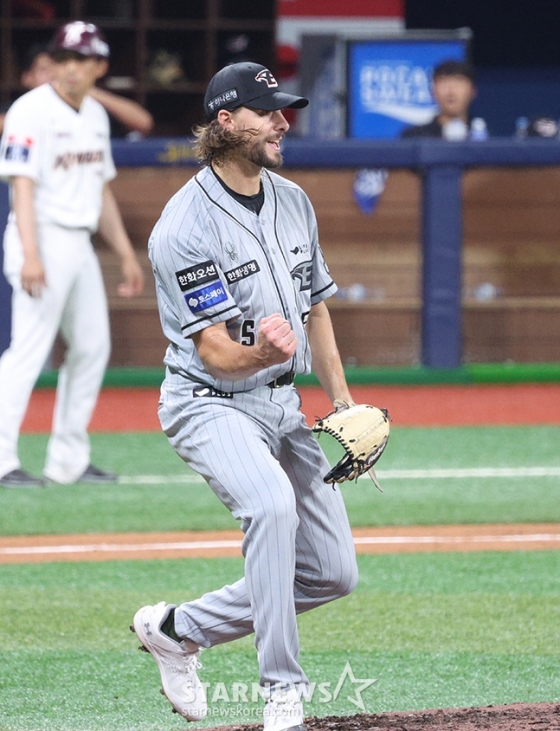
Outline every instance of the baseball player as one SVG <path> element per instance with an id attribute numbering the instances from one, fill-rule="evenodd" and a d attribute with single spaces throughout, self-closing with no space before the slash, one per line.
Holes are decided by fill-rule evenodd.
<path id="1" fill-rule="evenodd" d="M 11 344 L 0 360 L 0 484 L 9 487 L 33 487 L 44 483 L 21 469 L 17 453 L 18 434 L 32 391 L 59 329 L 68 345 L 64 365 L 60 368 L 53 425 L 44 472 L 46 479 L 59 483 L 114 481 L 117 477 L 90 464 L 90 448 L 87 429 L 97 398 L 110 349 L 107 304 L 99 264 L 91 243 L 91 234 L 98 230 L 120 257 L 124 279 L 119 294 L 130 297 L 142 290 L 143 274 L 124 227 L 108 182 L 116 175 L 110 148 L 108 116 L 102 107 L 87 94 L 97 78 L 105 73 L 109 50 L 97 26 L 77 21 L 60 28 L 49 46 L 54 63 L 54 80 L 23 95 L 9 108 L 0 150 L 0 175 L 9 179 L 11 188 L 11 211 L 4 238 L 4 272 L 13 289 Z"/>
<path id="2" fill-rule="evenodd" d="M 154 122 L 151 114 L 137 102 L 120 95 L 115 94 L 97 86 L 93 86 L 88 93 L 102 105 L 119 126 L 133 135 L 148 135 L 152 129 Z M 21 85 L 28 91 L 52 80 L 53 68 L 53 61 L 43 44 L 34 44 L 27 53 L 20 78 Z M 6 105 L 5 109 L 0 105 L 0 134 L 3 130 L 5 114 L 10 105 Z M 113 129 L 112 136 L 116 136 Z"/>
<path id="3" fill-rule="evenodd" d="M 351 592 L 357 583 L 355 550 L 341 493 L 322 482 L 329 466 L 300 410 L 301 400 L 293 384 L 295 374 L 310 372 L 311 365 L 331 399 L 352 403 L 324 300 L 336 291 L 319 246 L 315 213 L 302 189 L 272 171 L 282 165 L 281 142 L 289 127 L 281 110 L 306 106 L 308 100 L 282 92 L 269 69 L 254 63 L 237 63 L 224 68 L 211 79 L 205 95 L 206 124 L 197 130 L 197 152 L 205 167 L 168 202 L 148 244 L 155 277 L 162 327 L 170 342 L 165 359 L 167 369 L 158 410 L 162 426 L 176 452 L 203 477 L 244 530 L 245 578 L 179 606 L 163 603 L 141 608 L 134 617 L 133 629 L 159 666 L 164 692 L 176 711 L 192 721 L 202 718 L 207 711 L 204 689 L 196 673 L 200 651 L 254 632 L 264 700 L 265 731 L 304 730 L 302 696 L 309 684 L 300 663 L 296 615 Z"/>

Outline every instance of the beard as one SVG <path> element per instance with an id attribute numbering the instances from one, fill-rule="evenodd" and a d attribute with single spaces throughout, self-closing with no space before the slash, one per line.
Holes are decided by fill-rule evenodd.
<path id="1" fill-rule="evenodd" d="M 248 145 L 246 149 L 246 156 L 248 160 L 257 166 L 267 169 L 276 169 L 281 167 L 283 163 L 283 158 L 281 152 L 271 153 L 267 148 L 267 140 L 253 145 Z"/>

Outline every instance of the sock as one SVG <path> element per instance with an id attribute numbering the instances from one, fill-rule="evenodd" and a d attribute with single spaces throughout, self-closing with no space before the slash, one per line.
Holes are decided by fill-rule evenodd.
<path id="1" fill-rule="evenodd" d="M 161 631 L 170 638 L 179 643 L 182 643 L 182 638 L 178 636 L 175 630 L 174 618 L 175 610 L 176 609 L 172 609 L 168 616 L 161 626 Z"/>

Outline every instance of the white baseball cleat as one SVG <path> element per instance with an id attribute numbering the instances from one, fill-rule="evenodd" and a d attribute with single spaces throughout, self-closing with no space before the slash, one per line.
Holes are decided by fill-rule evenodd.
<path id="1" fill-rule="evenodd" d="M 306 727 L 303 724 L 303 707 L 300 695 L 295 688 L 290 688 L 286 690 L 273 692 L 268 700 L 263 711 L 264 731 L 306 731 Z"/>
<path id="2" fill-rule="evenodd" d="M 159 668 L 163 688 L 162 691 L 172 705 L 174 710 L 189 721 L 198 721 L 204 718 L 207 712 L 207 704 L 205 690 L 198 677 L 196 670 L 201 667 L 198 659 L 201 651 L 189 652 L 186 648 L 184 642 L 179 643 L 169 637 L 161 631 L 161 626 L 175 606 L 161 602 L 154 606 L 149 605 L 142 608 L 135 614 L 132 629 L 141 641 L 143 649 L 152 654 Z"/>

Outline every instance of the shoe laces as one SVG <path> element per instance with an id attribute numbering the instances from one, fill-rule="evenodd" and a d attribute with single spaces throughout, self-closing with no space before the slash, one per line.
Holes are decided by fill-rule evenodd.
<path id="1" fill-rule="evenodd" d="M 196 675 L 196 671 L 202 668 L 202 664 L 199 662 L 198 658 L 201 652 L 199 651 L 195 653 L 189 653 L 184 659 L 184 671 L 187 675 L 186 683 L 189 687 L 194 688 L 195 683 L 194 682 Z"/>
<path id="2" fill-rule="evenodd" d="M 203 666 L 198 659 L 200 655 L 200 650 L 194 653 L 190 653 L 184 650 L 179 653 L 175 653 L 172 657 L 164 656 L 162 659 L 174 673 L 181 676 L 186 675 L 186 682 L 192 684 L 194 680 L 194 673 Z"/>
<path id="3" fill-rule="evenodd" d="M 264 713 L 268 716 L 294 716 L 301 711 L 301 701 L 299 695 L 295 694 L 293 690 L 283 691 L 278 691 L 273 694 L 267 702 Z"/>

